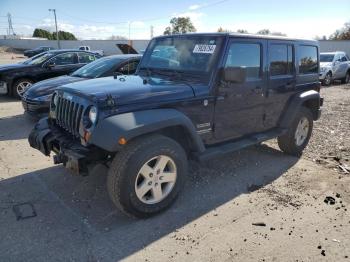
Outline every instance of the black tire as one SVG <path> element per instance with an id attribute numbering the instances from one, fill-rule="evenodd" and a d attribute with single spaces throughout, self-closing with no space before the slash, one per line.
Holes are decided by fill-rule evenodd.
<path id="1" fill-rule="evenodd" d="M 293 121 L 287 133 L 277 138 L 279 147 L 282 151 L 288 154 L 296 156 L 301 156 L 302 152 L 307 145 L 310 139 L 312 133 L 313 125 L 313 116 L 311 112 L 308 108 L 303 107 L 302 106 L 300 110 L 297 114 L 297 115 Z M 307 134 L 302 144 L 298 145 L 295 137 L 298 125 L 302 118 L 304 118 L 305 117 L 307 119 L 309 126 Z"/>
<path id="2" fill-rule="evenodd" d="M 186 179 L 188 162 L 186 154 L 184 150 L 176 141 L 164 136 L 155 134 L 141 137 L 131 141 L 126 146 L 124 150 L 116 154 L 109 169 L 107 179 L 107 187 L 110 198 L 119 209 L 126 214 L 133 217 L 144 218 L 149 217 L 162 211 L 169 207 L 175 200 L 184 185 Z M 176 181 L 171 190 L 164 199 L 157 203 L 151 204 L 147 204 L 141 201 L 136 194 L 135 183 L 139 172 L 142 166 L 149 160 L 156 156 L 164 155 L 171 158 L 174 162 L 176 167 Z"/>
<path id="3" fill-rule="evenodd" d="M 18 85 L 22 84 L 23 83 L 29 83 L 31 86 L 34 82 L 30 79 L 24 78 L 16 80 L 14 83 L 13 83 L 11 91 L 11 95 L 16 98 L 20 99 L 22 97 L 18 94 L 17 89 Z"/>
<path id="4" fill-rule="evenodd" d="M 332 83 L 332 76 L 331 72 L 328 72 L 325 77 L 325 78 L 322 82 L 323 85 L 326 86 L 330 86 Z"/>
<path id="5" fill-rule="evenodd" d="M 350 80 L 350 74 L 349 70 L 346 74 L 346 75 L 341 81 L 342 84 L 348 84 Z"/>

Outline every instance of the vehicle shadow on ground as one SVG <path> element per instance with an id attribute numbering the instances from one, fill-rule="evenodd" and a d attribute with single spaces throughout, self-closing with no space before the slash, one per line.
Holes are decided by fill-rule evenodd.
<path id="1" fill-rule="evenodd" d="M 5 250 L 4 257 L 11 256 L 13 260 L 24 258 L 31 260 L 30 254 L 34 255 L 36 262 L 55 255 L 58 260 L 97 261 L 118 261 L 131 255 L 167 235 L 236 198 L 242 194 L 246 194 L 270 183 L 277 179 L 298 161 L 298 158 L 287 156 L 279 151 L 265 145 L 260 145 L 242 150 L 211 161 L 204 166 L 191 161 L 187 184 L 180 196 L 173 206 L 163 213 L 149 219 L 140 220 L 130 218 L 118 212 L 110 200 L 106 191 L 106 168 L 102 166 L 97 167 L 88 177 L 73 176 L 60 166 L 53 167 L 28 173 L 15 178 L 0 181 L 0 203 L 8 203 L 6 213 L 0 220 L 0 235 L 6 236 L 0 245 L 0 249 Z M 16 221 L 11 209 L 13 203 L 31 202 L 36 210 L 38 216 L 30 219 Z M 241 215 L 233 212 L 233 220 Z M 31 245 L 26 242 L 30 238 Z"/>
<path id="2" fill-rule="evenodd" d="M 6 95 L 0 94 L 0 103 L 9 102 L 21 102 L 21 100 L 10 96 L 8 95 Z"/>
<path id="3" fill-rule="evenodd" d="M 20 115 L 16 115 L 5 117 L 0 117 L 0 141 L 14 140 L 23 139 L 27 138 L 31 130 L 34 126 L 37 120 L 36 120 L 25 114 L 18 114 Z M 16 128 L 18 129 L 13 128 L 16 126 L 20 126 L 22 128 Z"/>

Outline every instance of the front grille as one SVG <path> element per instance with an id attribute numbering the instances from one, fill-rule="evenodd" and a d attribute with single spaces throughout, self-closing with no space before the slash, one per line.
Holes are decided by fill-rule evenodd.
<path id="1" fill-rule="evenodd" d="M 69 100 L 59 96 L 58 99 L 56 109 L 56 124 L 70 133 L 76 137 L 79 138 L 79 127 L 83 112 L 83 106 L 78 103 Z"/>

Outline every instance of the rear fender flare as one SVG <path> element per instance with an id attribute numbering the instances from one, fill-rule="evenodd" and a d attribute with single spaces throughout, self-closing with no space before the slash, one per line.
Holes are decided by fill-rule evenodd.
<path id="1" fill-rule="evenodd" d="M 283 128 L 287 128 L 289 127 L 296 116 L 301 107 L 306 105 L 308 104 L 312 104 L 312 108 L 310 108 L 313 114 L 314 118 L 314 120 L 317 120 L 318 116 L 318 110 L 320 109 L 321 105 L 321 99 L 320 95 L 317 91 L 313 90 L 309 90 L 298 94 L 292 97 L 283 113 L 281 118 L 279 122 L 279 126 Z"/>

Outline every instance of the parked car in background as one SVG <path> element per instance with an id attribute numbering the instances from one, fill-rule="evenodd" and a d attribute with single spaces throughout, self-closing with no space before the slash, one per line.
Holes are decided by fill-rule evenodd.
<path id="1" fill-rule="evenodd" d="M 87 51 L 94 53 L 96 53 L 102 56 L 104 55 L 104 51 L 102 50 L 91 50 L 90 46 L 79 46 L 78 50 Z"/>
<path id="2" fill-rule="evenodd" d="M 134 74 L 141 59 L 141 55 L 114 55 L 101 58 L 80 68 L 69 75 L 62 76 L 42 81 L 35 84 L 28 88 L 22 97 L 22 104 L 25 112 L 33 116 L 38 117 L 48 113 L 51 97 L 58 86 L 70 83 L 91 79 L 116 75 L 118 74 L 125 75 Z"/>
<path id="3" fill-rule="evenodd" d="M 90 52 L 75 50 L 53 50 L 38 55 L 21 63 L 2 65 L 0 67 L 0 94 L 8 94 L 20 98 L 27 88 L 36 82 L 55 77 L 68 74 L 89 63 L 101 57 L 98 55 Z"/>
<path id="4" fill-rule="evenodd" d="M 29 58 L 41 53 L 46 52 L 52 50 L 56 49 L 55 48 L 47 46 L 42 46 L 38 47 L 34 49 L 24 51 L 24 56 L 30 57 Z"/>
<path id="5" fill-rule="evenodd" d="M 54 164 L 61 164 L 78 174 L 86 175 L 93 165 L 102 164 L 108 167 L 107 190 L 112 200 L 119 209 L 129 215 L 139 217 L 147 217 L 163 211 L 174 202 L 184 185 L 187 176 L 188 158 L 204 162 L 212 158 L 276 137 L 281 151 L 299 157 L 310 140 L 314 121 L 319 120 L 323 100 L 320 96 L 318 41 L 300 40 L 282 37 L 239 34 L 217 33 L 212 34 L 187 34 L 156 37 L 151 40 L 134 75 L 115 78 L 109 77 L 68 84 L 59 87 L 52 96 L 49 116 L 41 119 L 29 135 L 29 144 L 47 156 L 54 152 Z"/>
<path id="6" fill-rule="evenodd" d="M 333 80 L 340 80 L 344 84 L 349 82 L 350 78 L 350 60 L 348 56 L 345 52 L 338 51 L 332 52 L 320 53 L 320 71 L 319 78 L 323 85 L 328 86 L 332 83 Z"/>

